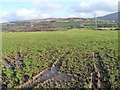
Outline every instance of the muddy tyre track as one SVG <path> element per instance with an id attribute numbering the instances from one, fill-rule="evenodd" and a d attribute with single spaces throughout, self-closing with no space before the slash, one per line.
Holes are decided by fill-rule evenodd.
<path id="1" fill-rule="evenodd" d="M 95 53 L 94 54 L 94 58 L 96 62 L 96 63 L 93 64 L 93 68 L 94 68 L 93 72 L 91 72 L 91 78 L 90 76 L 91 80 L 89 86 L 89 88 L 93 88 L 96 89 L 100 88 L 109 89 L 111 88 L 111 85 L 109 80 L 110 76 L 109 75 L 108 70 L 103 61 L 102 57 L 101 57 L 99 52 Z"/>

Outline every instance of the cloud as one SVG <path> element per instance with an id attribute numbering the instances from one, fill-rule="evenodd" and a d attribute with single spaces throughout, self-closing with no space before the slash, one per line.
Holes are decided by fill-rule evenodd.
<path id="1" fill-rule="evenodd" d="M 23 8 L 21 9 L 17 11 L 16 10 L 16 15 L 17 17 L 21 17 L 21 18 L 25 19 L 38 18 L 39 17 L 39 13 L 37 13 L 37 11 L 33 9 L 29 9 Z"/>
<path id="2" fill-rule="evenodd" d="M 40 0 L 33 0 L 33 2 L 32 2 L 34 7 L 39 7 L 40 5 Z"/>
<path id="3" fill-rule="evenodd" d="M 8 13 L 6 12 L 0 12 L 0 18 L 5 17 L 3 16 L 7 16 Z"/>
<path id="4" fill-rule="evenodd" d="M 118 2 L 118 0 L 103 0 L 105 1 L 101 0 L 102 1 L 98 0 L 94 1 L 94 2 L 90 0 L 91 1 L 85 2 L 81 2 L 76 6 L 74 6 L 73 11 L 75 13 L 79 14 L 80 16 L 89 17 L 93 16 L 93 13 L 96 13 L 97 16 L 102 16 L 113 12 L 117 12 L 118 8 L 118 4 L 117 6 Z"/>
<path id="5" fill-rule="evenodd" d="M 52 14 L 54 13 L 50 13 L 46 12 L 48 13 L 45 12 L 41 12 L 37 10 L 33 9 L 32 9 L 23 8 L 19 9 L 14 12 L 0 12 L 0 18 L 3 20 L 0 20 L 4 22 L 8 21 L 6 22 L 11 21 L 23 20 L 36 19 L 47 18 L 55 16 Z"/>
<path id="6" fill-rule="evenodd" d="M 40 9 L 41 9 L 43 13 L 55 13 L 56 11 L 60 11 L 62 9 L 62 5 L 60 3 L 52 2 L 45 2 L 47 3 L 42 3 L 41 7 L 40 5 L 39 8 Z"/>
<path id="7" fill-rule="evenodd" d="M 2 19 L 1 21 L 5 22 L 7 21 L 11 21 L 24 20 L 33 19 L 37 19 L 46 18 L 53 17 L 57 16 L 57 13 L 56 12 L 60 11 L 62 7 L 60 3 L 52 2 L 47 1 L 49 2 L 40 2 L 40 0 L 34 0 L 31 2 L 31 6 L 27 5 L 25 6 L 29 6 L 29 8 L 27 7 L 22 8 L 20 7 L 19 9 L 19 6 L 15 8 L 17 9 L 14 11 L 13 11 L 10 9 L 6 11 L 10 11 L 8 12 L 0 12 L 0 19 Z M 13 8 L 12 5 L 11 7 Z M 17 2 L 16 4 L 18 4 Z"/>
<path id="8" fill-rule="evenodd" d="M 7 10 L 10 12 L 0 12 L 0 18 L 2 18 L 2 21 L 14 21 L 19 20 L 36 19 L 44 18 L 55 17 L 93 17 L 94 15 L 95 12 L 97 16 L 100 16 L 108 14 L 112 12 L 116 12 L 118 7 L 117 2 L 118 4 L 118 0 L 89 0 L 90 1 L 86 0 L 82 1 L 83 0 L 79 0 L 79 2 L 73 2 L 75 3 L 69 2 L 60 3 L 58 2 L 51 2 L 46 0 L 46 2 L 41 2 L 41 0 L 34 0 L 31 2 L 31 6 L 28 5 L 25 5 L 24 8 L 19 7 L 19 9 L 17 6 L 16 11 L 12 12 L 12 9 Z M 29 8 L 27 7 L 29 6 Z M 12 5 L 11 6 L 12 8 Z"/>
<path id="9" fill-rule="evenodd" d="M 46 4 L 46 8 L 50 10 L 54 10 L 61 9 L 61 5 L 57 3 L 53 2 L 49 2 L 47 3 Z"/>
<path id="10" fill-rule="evenodd" d="M 71 14 L 67 17 L 77 17 L 77 15 Z"/>
<path id="11" fill-rule="evenodd" d="M 3 22 L 10 21 L 23 20 L 34 19 L 32 18 L 36 19 L 34 18 L 39 18 L 39 14 L 36 10 L 32 9 L 22 8 L 20 9 L 19 9 L 14 12 L 0 12 L 0 18 L 1 18 Z"/>
<path id="12" fill-rule="evenodd" d="M 87 12 L 100 11 L 107 11 L 112 12 L 117 11 L 117 6 L 113 4 L 112 5 L 108 3 L 104 2 L 99 2 L 91 3 L 87 3 L 83 2 L 85 3 L 80 3 L 78 7 L 76 8 L 76 12 Z"/>
<path id="13" fill-rule="evenodd" d="M 51 15 L 47 13 L 43 13 L 42 15 L 41 13 L 41 18 L 47 18 L 51 17 Z"/>
<path id="14" fill-rule="evenodd" d="M 8 12 L 0 12 L 0 22 L 5 21 L 5 19 L 8 15 Z"/>

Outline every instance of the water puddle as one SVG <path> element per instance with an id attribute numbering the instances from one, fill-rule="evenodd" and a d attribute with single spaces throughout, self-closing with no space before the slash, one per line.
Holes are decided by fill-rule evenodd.
<path id="1" fill-rule="evenodd" d="M 10 63 L 10 62 L 5 59 L 4 62 L 5 67 L 6 67 L 11 70 L 15 69 L 14 68 Z"/>
<path id="2" fill-rule="evenodd" d="M 59 72 L 60 67 L 61 63 L 59 60 L 56 60 L 53 64 L 51 68 L 48 68 L 43 71 L 39 74 L 34 77 L 33 76 L 33 80 L 29 81 L 22 85 L 16 87 L 19 88 L 23 87 L 26 88 L 33 88 L 39 84 L 40 83 L 46 82 L 53 79 L 53 81 L 57 81 L 68 82 L 70 79 L 70 77 L 63 73 Z"/>

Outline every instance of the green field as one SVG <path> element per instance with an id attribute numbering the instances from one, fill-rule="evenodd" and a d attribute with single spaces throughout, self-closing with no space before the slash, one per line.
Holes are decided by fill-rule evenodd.
<path id="1" fill-rule="evenodd" d="M 34 80 L 38 84 L 33 84 L 34 82 L 31 84 L 33 88 L 50 87 L 57 87 L 55 88 L 64 87 L 68 87 L 91 88 L 89 87 L 98 88 L 108 88 L 112 87 L 115 88 L 120 87 L 120 81 L 119 83 L 120 75 L 119 70 L 120 66 L 118 58 L 118 31 L 114 31 L 110 30 L 106 31 L 84 30 L 70 30 L 66 31 L 44 32 L 21 32 L 7 33 L 3 33 L 2 39 L 2 43 L 3 61 L 7 61 L 7 63 L 11 65 L 14 69 L 10 69 L 5 63 L 3 66 L 3 74 L 2 72 L 3 80 L 3 87 L 6 88 L 11 88 L 22 85 L 29 80 L 32 80 L 35 75 L 36 75 L 47 68 L 51 68 L 56 60 L 58 60 L 59 64 L 57 64 L 57 71 L 61 73 L 60 76 L 53 74 L 56 76 L 46 81 L 40 82 L 38 81 L 40 80 Z M 17 61 L 18 58 L 20 58 L 24 64 L 23 66 L 19 67 Z M 65 75 L 70 80 L 66 79 L 66 81 L 62 80 Z M 26 88 L 27 85 L 22 86 Z M 52 71 L 54 69 L 51 69 L 51 73 Z"/>

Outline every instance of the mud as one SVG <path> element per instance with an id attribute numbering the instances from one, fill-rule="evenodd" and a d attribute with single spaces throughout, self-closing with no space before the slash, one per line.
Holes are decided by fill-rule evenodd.
<path id="1" fill-rule="evenodd" d="M 35 76 L 34 75 L 33 79 L 28 81 L 22 85 L 17 86 L 14 88 L 31 88 L 31 89 L 36 87 L 37 85 L 41 83 L 46 82 L 53 80 L 57 80 L 67 82 L 70 80 L 70 77 L 63 73 L 59 72 L 60 67 L 62 64 L 62 57 L 63 59 L 66 54 L 64 54 L 64 55 L 60 57 L 60 58 L 55 61 L 51 67 L 52 68 L 48 68 L 44 70 Z"/>
<path id="2" fill-rule="evenodd" d="M 91 72 L 91 77 L 90 75 L 91 82 L 90 80 L 89 88 L 98 89 L 100 88 L 109 89 L 111 88 L 111 83 L 110 85 L 108 70 L 104 63 L 102 58 L 99 53 L 98 51 L 97 53 L 93 54 L 95 55 L 94 58 L 97 62 L 98 63 L 94 63 L 93 68 L 93 72 Z"/>

